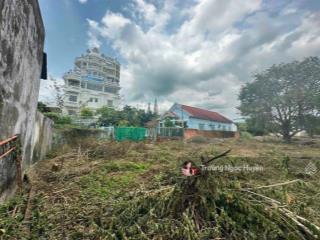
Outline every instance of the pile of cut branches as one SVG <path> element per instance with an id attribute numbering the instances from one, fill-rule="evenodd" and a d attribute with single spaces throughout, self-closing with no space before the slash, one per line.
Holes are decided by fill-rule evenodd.
<path id="1" fill-rule="evenodd" d="M 136 192 L 120 199 L 103 211 L 96 220 L 96 224 L 111 238 L 116 239 L 238 239 L 306 239 L 318 239 L 320 232 L 319 227 L 289 210 L 286 205 L 259 192 L 260 190 L 298 182 L 294 181 L 256 188 L 241 188 L 238 184 L 228 181 L 222 175 L 203 172 L 199 175 L 183 178 L 174 185 L 150 191 Z"/>

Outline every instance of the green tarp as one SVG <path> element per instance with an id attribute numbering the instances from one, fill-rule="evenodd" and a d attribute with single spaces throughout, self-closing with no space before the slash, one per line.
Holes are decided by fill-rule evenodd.
<path id="1" fill-rule="evenodd" d="M 115 137 L 116 141 L 122 141 L 127 140 L 140 141 L 145 139 L 146 133 L 146 128 L 132 127 L 120 127 L 115 129 Z"/>

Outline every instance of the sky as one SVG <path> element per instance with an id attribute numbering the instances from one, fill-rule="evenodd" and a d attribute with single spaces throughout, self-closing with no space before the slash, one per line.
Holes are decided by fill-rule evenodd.
<path id="1" fill-rule="evenodd" d="M 253 73 L 260 72 L 274 64 L 296 60 L 301 60 L 307 56 L 320 56 L 320 0 L 314 0 L 165 0 L 39 0 L 42 16 L 46 31 L 45 50 L 48 57 L 48 74 L 61 84 L 63 74 L 72 68 L 75 58 L 85 52 L 88 48 L 99 47 L 101 52 L 117 59 L 121 63 L 120 84 L 123 103 L 145 108 L 148 102 L 153 102 L 156 97 L 161 111 L 165 111 L 176 102 L 219 112 L 233 120 L 241 117 L 237 108 L 239 91 L 245 83 L 251 81 Z M 41 80 L 40 100 L 52 99 L 51 81 Z"/>

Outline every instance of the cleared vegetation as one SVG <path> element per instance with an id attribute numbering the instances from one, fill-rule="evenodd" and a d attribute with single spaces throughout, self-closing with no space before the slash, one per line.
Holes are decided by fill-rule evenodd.
<path id="1" fill-rule="evenodd" d="M 47 160 L 37 163 L 29 172 L 29 183 L 23 194 L 13 199 L 5 205 L 0 206 L 0 239 L 317 239 L 317 228 L 320 224 L 320 184 L 319 180 L 320 158 L 320 142 L 308 139 L 301 140 L 286 144 L 265 138 L 256 138 L 243 140 L 217 140 L 210 142 L 203 140 L 186 143 L 175 141 L 159 143 L 107 142 L 88 139 L 76 142 L 74 146 L 67 146 L 52 153 Z M 216 166 L 260 166 L 264 170 L 259 172 L 243 171 L 212 171 L 198 177 L 183 177 L 180 172 L 181 163 L 189 159 L 200 164 L 200 156 L 207 158 L 225 150 L 232 147 L 231 154 L 212 163 Z M 316 167 L 310 175 L 306 170 L 311 164 Z"/>

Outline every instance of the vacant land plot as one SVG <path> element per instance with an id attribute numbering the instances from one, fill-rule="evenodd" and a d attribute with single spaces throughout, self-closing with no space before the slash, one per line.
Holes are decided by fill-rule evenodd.
<path id="1" fill-rule="evenodd" d="M 23 194 L 0 207 L 0 239 L 179 239 L 212 239 L 216 237 L 222 239 L 236 239 L 239 232 L 235 232 L 237 221 L 243 227 L 243 222 L 252 223 L 251 219 L 243 219 L 242 215 L 226 223 L 217 223 L 227 208 L 221 211 L 221 206 L 234 204 L 239 194 L 227 193 L 215 216 L 208 216 L 214 223 L 206 224 L 202 213 L 198 215 L 196 210 L 187 207 L 182 215 L 173 212 L 165 213 L 166 209 L 173 205 L 169 197 L 186 178 L 181 173 L 181 164 L 188 159 L 200 164 L 200 156 L 207 158 L 231 148 L 229 156 L 213 161 L 209 179 L 221 179 L 217 182 L 208 180 L 204 192 L 209 188 L 216 189 L 214 185 L 221 184 L 237 190 L 253 188 L 255 193 L 274 200 L 276 206 L 270 208 L 270 215 L 274 214 L 274 208 L 285 208 L 305 219 L 312 225 L 320 225 L 320 171 L 320 143 L 306 139 L 289 144 L 262 139 L 216 141 L 211 143 L 187 143 L 172 141 L 160 143 L 106 142 L 89 139 L 79 142 L 73 146 L 66 146 L 52 153 L 47 160 L 37 163 L 28 173 L 29 183 Z M 282 236 L 276 229 L 274 233 L 253 232 L 252 227 L 248 226 L 249 231 L 240 233 L 252 239 L 264 236 Z M 317 239 L 314 234 L 299 235 L 293 226 L 291 232 L 284 236 L 292 236 L 292 239 Z M 253 198 L 248 198 L 253 206 L 266 202 Z M 290 218 L 274 220 L 283 225 L 283 221 L 290 221 Z M 161 198 L 165 203 L 163 207 L 157 200 Z M 256 218 L 257 226 L 261 226 L 261 221 Z M 205 199 L 206 204 L 210 205 L 210 199 Z M 189 221 L 188 216 L 194 217 Z M 147 202 L 140 200 L 147 198 Z M 279 231 L 284 231 L 284 226 Z"/>

